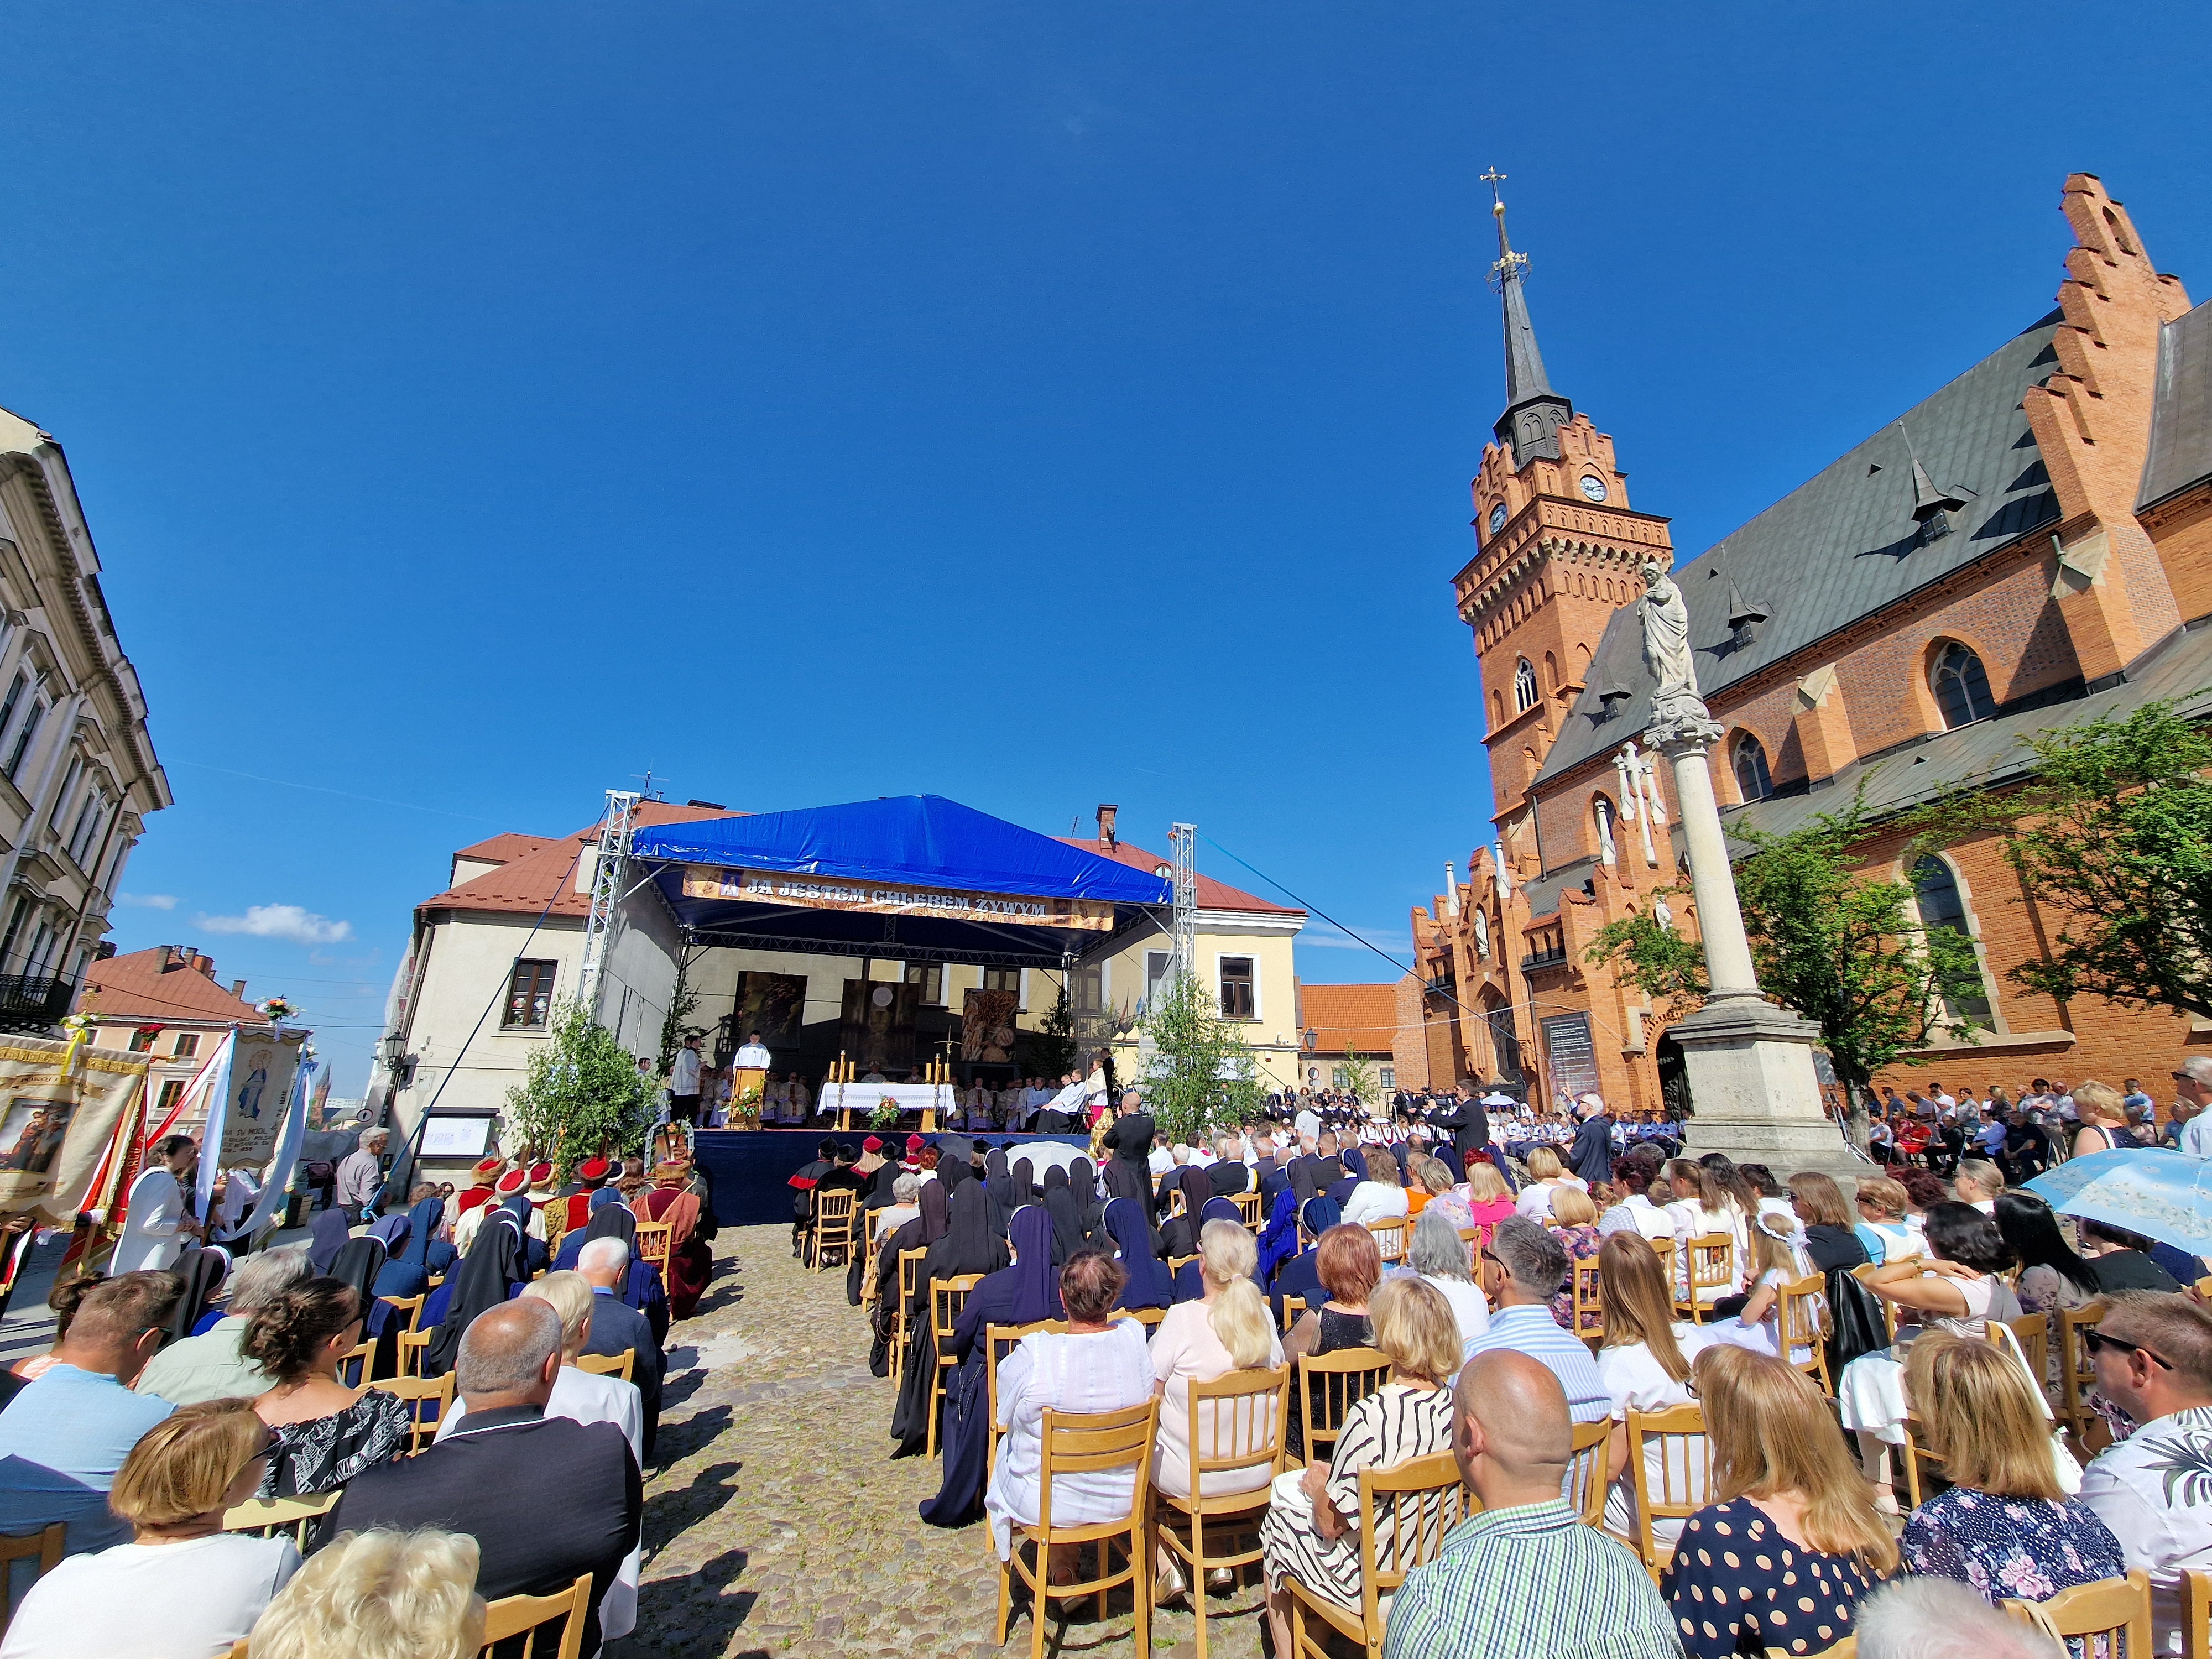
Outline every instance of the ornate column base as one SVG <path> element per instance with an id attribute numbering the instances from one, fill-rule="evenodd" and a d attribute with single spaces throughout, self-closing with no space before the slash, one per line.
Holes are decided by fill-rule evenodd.
<path id="1" fill-rule="evenodd" d="M 1736 1161 L 1765 1163 L 1783 1180 L 1796 1170 L 1814 1170 L 1832 1175 L 1874 1174 L 1875 1166 L 1860 1162 L 1844 1144 L 1840 1128 L 1825 1115 L 1813 1055 L 1820 1029 L 1791 1010 L 1776 1006 L 1754 992 L 1720 991 L 1700 1009 L 1669 1027 L 1668 1033 L 1680 1045 L 1693 1111 L 1687 1126 L 1687 1156 L 1719 1151 Z"/>

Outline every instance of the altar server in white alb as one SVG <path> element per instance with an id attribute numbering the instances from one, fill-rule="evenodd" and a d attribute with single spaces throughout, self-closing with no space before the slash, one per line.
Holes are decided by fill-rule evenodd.
<path id="1" fill-rule="evenodd" d="M 191 1136 L 171 1135 L 159 1141 L 152 1150 L 149 1165 L 134 1182 L 128 1195 L 125 1224 L 112 1255 L 111 1277 L 140 1270 L 166 1270 L 177 1261 L 185 1239 L 198 1236 L 199 1228 L 186 1213 L 182 1176 L 194 1165 L 198 1148 Z"/>

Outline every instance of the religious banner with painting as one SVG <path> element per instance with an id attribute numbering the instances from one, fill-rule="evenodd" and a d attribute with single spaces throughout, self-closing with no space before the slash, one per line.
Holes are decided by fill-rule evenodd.
<path id="1" fill-rule="evenodd" d="M 772 1048 L 795 1045 L 799 1042 L 805 1006 L 807 981 L 805 975 L 749 970 L 739 973 L 732 1031 L 737 1042 L 744 1042 L 752 1032 L 759 1032 L 763 1044 Z"/>
<path id="2" fill-rule="evenodd" d="M 873 1071 L 896 1081 L 915 1065 L 916 1016 L 921 1005 L 921 986 L 850 981 L 843 988 L 841 1048 L 860 1077 Z"/>
<path id="3" fill-rule="evenodd" d="M 1600 1086 L 1588 1014 L 1577 1012 L 1546 1017 L 1540 1023 L 1546 1052 L 1551 1092 L 1554 1103 L 1565 1109 L 1581 1093 L 1595 1090 Z"/>
<path id="4" fill-rule="evenodd" d="M 1011 1063 L 1013 1060 L 1019 992 L 1014 990 L 969 988 L 964 992 L 961 1054 L 963 1061 L 994 1064 Z"/>
<path id="5" fill-rule="evenodd" d="M 149 1066 L 145 1058 L 81 1044 L 73 1053 L 64 1042 L 11 1034 L 0 1040 L 0 1212 L 33 1212 L 45 1224 L 67 1228 L 91 1195 L 88 1191 L 126 1109 L 137 1105 Z"/>
<path id="6" fill-rule="evenodd" d="M 219 1167 L 227 1170 L 245 1166 L 258 1171 L 272 1159 L 295 1075 L 305 1032 L 292 1031 L 250 1036 L 241 1032 L 230 1071 L 230 1101 L 223 1120 Z"/>
<path id="7" fill-rule="evenodd" d="M 777 906 L 1110 932 L 1115 923 L 1113 903 L 1060 896 L 1037 896 L 889 884 L 863 884 L 789 872 L 689 866 L 683 873 L 682 893 L 687 898 L 729 899 Z"/>

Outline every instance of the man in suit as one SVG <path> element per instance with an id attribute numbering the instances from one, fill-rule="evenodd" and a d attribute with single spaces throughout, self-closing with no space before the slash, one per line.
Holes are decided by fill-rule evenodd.
<path id="1" fill-rule="evenodd" d="M 1454 1173 L 1462 1176 L 1469 1155 L 1486 1154 L 1491 1135 L 1486 1109 L 1465 1085 L 1457 1085 L 1431 1119 L 1432 1126 L 1449 1131 L 1454 1141 Z"/>
<path id="2" fill-rule="evenodd" d="M 1611 1181 L 1613 1120 L 1601 1097 L 1593 1092 L 1582 1096 L 1577 1102 L 1577 1114 L 1581 1121 L 1566 1159 L 1570 1170 L 1577 1177 L 1593 1185 Z"/>
<path id="3" fill-rule="evenodd" d="M 1206 1173 L 1208 1184 L 1214 1196 L 1225 1196 L 1246 1191 L 1253 1186 L 1253 1170 L 1242 1160 L 1240 1142 L 1236 1136 L 1224 1134 L 1217 1139 L 1217 1160 L 1206 1167 Z"/>
<path id="4" fill-rule="evenodd" d="M 468 1408 L 465 1422 L 424 1452 L 355 1476 L 322 1526 L 325 1540 L 344 1531 L 430 1527 L 468 1533 L 481 1549 L 476 1592 L 488 1601 L 516 1594 L 545 1595 L 565 1590 L 580 1574 L 590 1573 L 593 1589 L 580 1651 L 594 1656 L 602 1645 L 598 1607 L 641 1534 L 642 1501 L 641 1474 L 621 1428 L 611 1422 L 582 1423 L 544 1413 L 562 1364 L 562 1320 L 550 1303 L 525 1297 L 480 1313 L 463 1337 L 457 1368 L 458 1385 Z"/>
<path id="5" fill-rule="evenodd" d="M 631 1379 L 640 1391 L 642 1416 L 642 1446 L 647 1463 L 653 1462 L 666 1361 L 647 1316 L 619 1299 L 630 1261 L 629 1247 L 619 1237 L 605 1237 L 587 1242 L 579 1255 L 577 1269 L 592 1285 L 594 1296 L 593 1316 L 585 1352 L 605 1357 L 618 1357 L 628 1352 L 635 1354 Z"/>

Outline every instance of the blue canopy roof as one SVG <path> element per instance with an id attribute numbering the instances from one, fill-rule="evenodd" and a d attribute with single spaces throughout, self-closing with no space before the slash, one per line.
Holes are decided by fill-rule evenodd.
<path id="1" fill-rule="evenodd" d="M 641 830 L 633 836 L 633 855 L 671 866 L 701 865 L 873 883 L 1083 901 L 1116 906 L 1115 933 L 1151 918 L 1149 908 L 1171 903 L 1170 881 L 939 797 L 918 794 L 781 812 L 665 824 Z M 756 947 L 953 961 L 1054 963 L 1086 953 L 1109 935 L 1084 929 L 842 911 L 684 895 L 680 866 L 660 870 L 657 882 L 681 921 L 702 939 Z"/>

